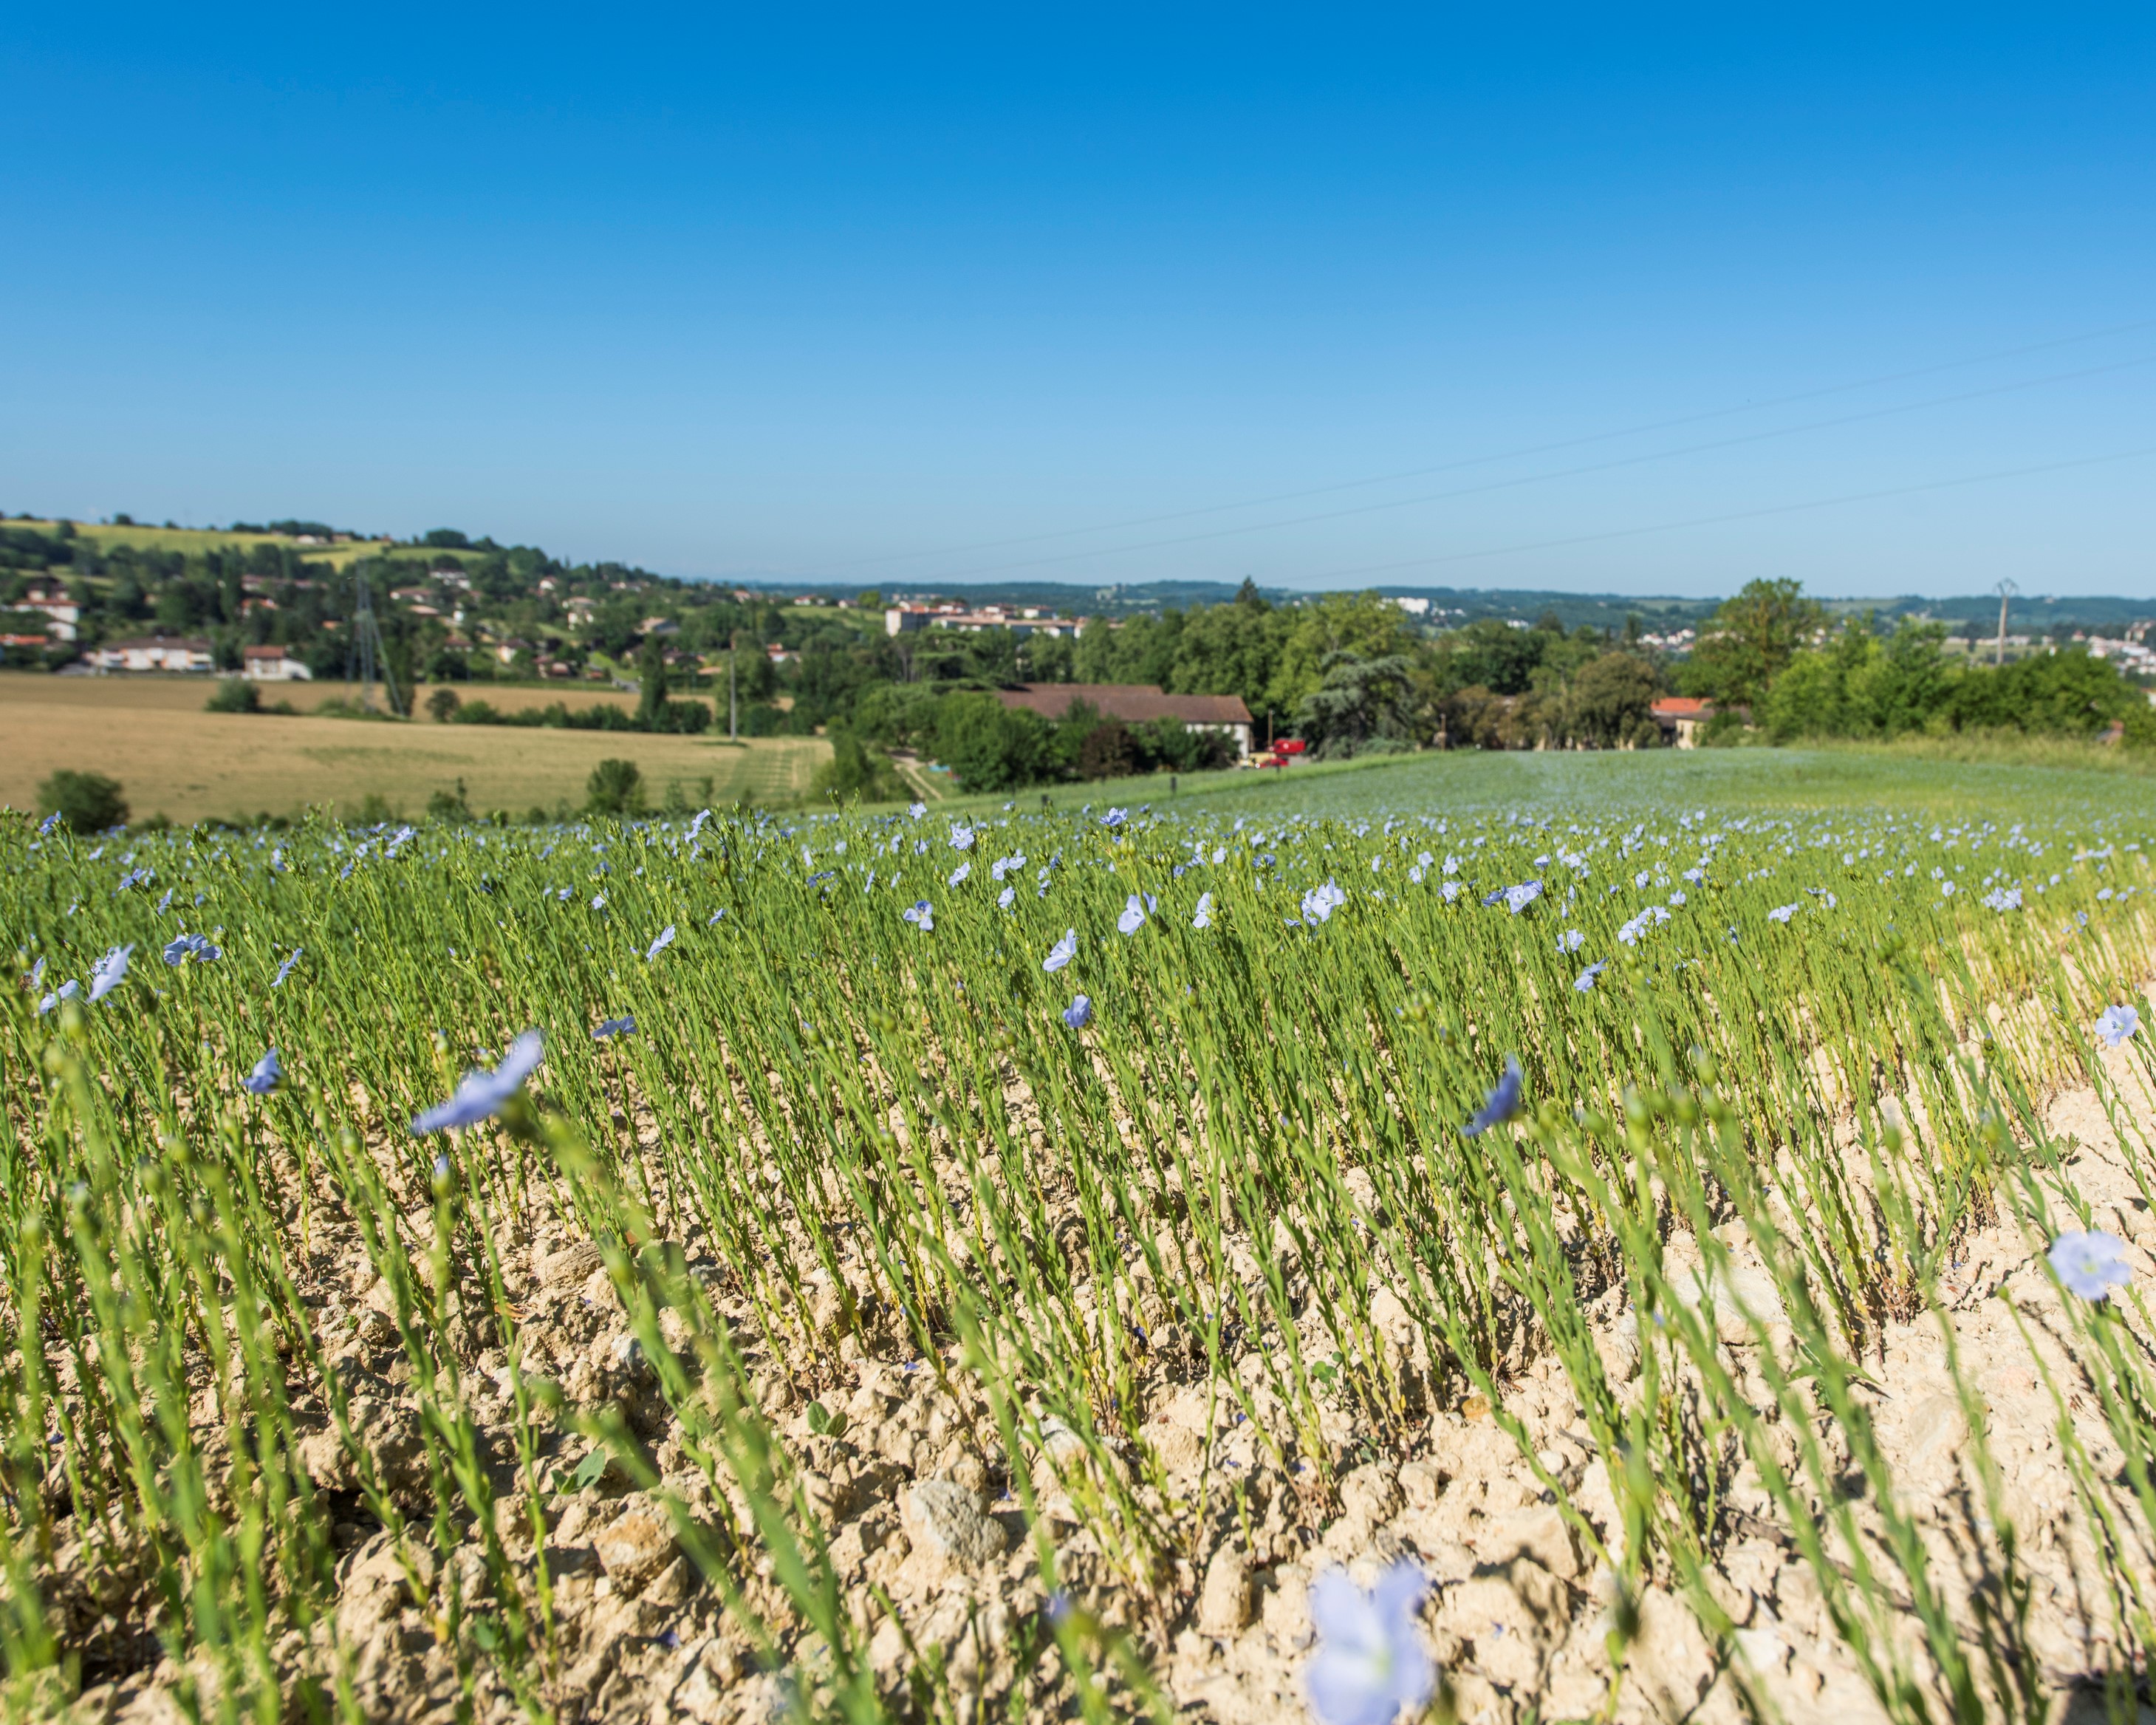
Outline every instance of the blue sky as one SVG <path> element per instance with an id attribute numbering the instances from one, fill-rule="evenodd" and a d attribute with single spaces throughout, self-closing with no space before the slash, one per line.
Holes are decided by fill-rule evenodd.
<path id="1" fill-rule="evenodd" d="M 2145 8 L 1639 11 L 1068 8 L 680 11 L 28 7 L 1 17 L 0 189 L 12 242 L 0 280 L 0 507 L 203 523 L 291 514 L 405 534 L 441 524 L 676 572 L 932 586 L 969 576 L 1540 587 L 1702 594 L 1782 574 L 1826 594 L 1974 592 L 2010 575 L 2029 593 L 2156 592 L 2156 23 Z"/>

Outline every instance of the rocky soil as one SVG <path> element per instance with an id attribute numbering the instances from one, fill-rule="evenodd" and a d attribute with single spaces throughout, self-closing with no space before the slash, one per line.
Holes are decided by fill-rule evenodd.
<path id="1" fill-rule="evenodd" d="M 1335 1497 L 1319 1499 L 1271 1463 L 1256 1431 L 1208 1392 L 1201 1365 L 1164 1343 L 1142 1383 L 1144 1435 L 1164 1467 L 1175 1553 L 1151 1594 L 1131 1591 L 1045 1470 L 1034 1470 L 1061 1585 L 1075 1609 L 1134 1638 L 1178 1714 L 1234 1725 L 1301 1717 L 1311 1579 L 1336 1564 L 1364 1582 L 1395 1559 L 1414 1561 L 1433 1581 L 1424 1625 L 1460 1718 L 1488 1722 L 1590 1716 L 1609 1693 L 1612 1588 L 1486 1403 L 1429 1375 L 1430 1344 L 1398 1311 L 1379 1312 L 1398 1356 L 1431 1390 L 1408 1435 L 1378 1442 L 1343 1414 L 1327 1435 L 1348 1466 Z M 723 1300 L 742 1337 L 762 1407 L 797 1462 L 880 1682 L 894 1703 L 969 1724 L 991 1712 L 1044 1717 L 1069 1710 L 1034 1541 L 983 1398 L 885 1327 L 846 1341 L 813 1368 Z M 588 1447 L 542 1409 L 547 1559 L 560 1658 L 535 1697 L 564 1719 L 763 1721 L 786 1710 L 788 1645 L 773 1661 L 683 1552 L 660 1501 L 610 1466 L 583 1484 L 572 1476 Z M 1979 1387 L 2030 1590 L 2025 1632 L 2052 1692 L 2071 1700 L 2109 1664 L 2112 1631 L 2092 1531 L 2076 1510 L 2056 1405 L 2023 1329 L 2066 1394 L 2068 1417 L 2106 1479 L 2121 1464 L 2061 1342 L 2059 1296 L 2042 1274 L 2041 1245 L 2003 1223 L 1970 1238 L 1954 1274 L 1951 1318 L 1965 1374 Z M 1657 1585 L 1644 1595 L 1615 1711 L 1625 1721 L 1740 1717 L 1747 1678 L 1789 1720 L 1883 1718 L 1769 1498 L 1742 1466 L 1729 1478 L 1709 1587 L 1738 1630 L 1719 1652 L 1679 1596 Z M 698 1514 L 718 1510 L 629 1330 L 598 1250 L 536 1203 L 498 1240 L 533 1370 L 554 1378 L 572 1405 L 619 1407 L 669 1489 Z M 360 1707 L 372 1719 L 419 1722 L 455 1716 L 462 1679 L 436 1625 L 446 1577 L 408 1572 L 362 1504 L 318 1394 L 300 1398 L 305 1466 L 334 1507 L 340 1590 L 333 1618 Z M 1927 1316 L 1882 1336 L 1865 1399 L 1963 1615 L 1989 1575 L 1989 1544 L 1937 1318 Z M 424 1517 L 429 1498 L 413 1389 L 388 1297 L 348 1219 L 316 1209 L 305 1289 L 369 1449 L 393 1491 Z M 89 1684 L 78 1718 L 177 1718 L 177 1670 L 155 1642 L 141 1577 L 89 1568 L 64 1538 L 44 1577 Z M 1503 1387 L 1543 1466 L 1608 1541 L 1622 1543 L 1613 1488 L 1556 1361 L 1523 1358 Z M 2156 1286 L 2156 1227 L 2092 1093 L 2066 1092 L 2050 1103 L 2051 1127 L 2078 1143 L 2068 1170 L 2105 1226 L 2127 1240 L 2138 1288 Z M 496 1525 L 509 1559 L 529 1576 L 537 1558 L 517 1470 L 506 1360 L 471 1336 L 463 1392 L 504 1502 Z M 1640 1344 L 1616 1290 L 1598 1307 L 1597 1348 L 1636 1394 Z M 480 1717 L 515 1717 L 516 1699 L 483 1660 L 470 1677 Z M 747 1578 L 747 1601 L 793 1637 L 803 1634 L 767 1572 Z M 1736 1235 L 1735 1285 L 1702 1297 L 1772 1306 Z M 485 1590 L 479 1538 L 469 1527 L 449 1560 L 470 1596 Z M 1741 1367 L 1755 1339 L 1731 1301 L 1721 1328 Z M 326 1634 L 284 1651 L 293 1671 L 324 1669 Z M 2156 1571 L 2132 1511 L 2120 1517 L 2144 1576 Z"/>

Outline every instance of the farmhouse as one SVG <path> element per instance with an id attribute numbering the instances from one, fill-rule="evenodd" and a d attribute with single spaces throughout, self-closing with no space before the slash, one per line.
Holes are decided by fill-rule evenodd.
<path id="1" fill-rule="evenodd" d="M 173 672 L 205 675 L 215 670 L 210 643 L 203 638 L 150 637 L 109 642 L 87 655 L 98 670 L 133 673 Z"/>
<path id="2" fill-rule="evenodd" d="M 1650 715 L 1663 732 L 1666 743 L 1684 750 L 1697 747 L 1699 732 L 1715 714 L 1711 701 L 1689 697 L 1666 697 L 1652 703 Z"/>
<path id="3" fill-rule="evenodd" d="M 285 648 L 275 645 L 249 646 L 243 649 L 243 669 L 245 677 L 253 680 L 311 680 L 312 673 L 305 663 L 290 656 Z"/>
<path id="4" fill-rule="evenodd" d="M 1179 721 L 1186 731 L 1225 733 L 1233 743 L 1238 761 L 1250 753 L 1253 720 L 1246 706 L 1238 696 L 1168 695 L 1156 685 L 1055 684 L 1024 684 L 997 691 L 998 699 L 1008 709 L 1028 708 L 1052 721 L 1062 719 L 1074 704 L 1086 703 L 1104 716 L 1131 725 L 1163 719 Z"/>
<path id="5" fill-rule="evenodd" d="M 78 603 L 62 592 L 34 586 L 14 608 L 38 612 L 44 618 L 49 635 L 54 639 L 70 643 L 77 639 L 80 608 Z"/>

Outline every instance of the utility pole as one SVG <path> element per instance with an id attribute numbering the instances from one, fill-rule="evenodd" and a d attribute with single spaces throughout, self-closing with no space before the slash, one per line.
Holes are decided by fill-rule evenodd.
<path id="1" fill-rule="evenodd" d="M 729 742 L 738 742 L 736 662 L 737 659 L 738 629 L 731 632 L 729 652 Z"/>
<path id="2" fill-rule="evenodd" d="M 387 651 L 372 607 L 371 583 L 363 572 L 356 572 L 356 598 L 352 624 L 353 637 L 348 649 L 348 676 L 351 651 L 356 648 L 359 659 L 360 702 L 362 711 L 372 711 L 372 690 L 379 673 L 391 716 L 396 716 L 398 708 L 393 675 L 388 666 Z"/>
<path id="3" fill-rule="evenodd" d="M 2010 577 L 2000 580 L 1994 589 L 2000 597 L 1999 618 L 1994 657 L 1995 667 L 2003 666 L 2010 600 L 2019 591 L 2016 584 Z"/>

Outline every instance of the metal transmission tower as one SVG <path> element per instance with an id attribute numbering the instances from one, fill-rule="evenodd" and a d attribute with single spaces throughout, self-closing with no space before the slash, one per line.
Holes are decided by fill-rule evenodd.
<path id="1" fill-rule="evenodd" d="M 2000 579 L 1994 589 L 2000 597 L 1999 620 L 1995 647 L 1994 661 L 1995 667 L 2002 665 L 2005 644 L 2009 605 L 2011 597 L 2018 593 L 2018 586 L 2010 578 Z"/>
<path id="2" fill-rule="evenodd" d="M 372 690 L 378 675 L 383 685 L 388 710 L 393 717 L 400 712 L 396 688 L 372 603 L 371 583 L 364 572 L 355 572 L 356 595 L 352 636 L 347 652 L 347 681 L 352 680 L 353 655 L 357 654 L 362 711 L 372 711 Z"/>

